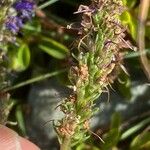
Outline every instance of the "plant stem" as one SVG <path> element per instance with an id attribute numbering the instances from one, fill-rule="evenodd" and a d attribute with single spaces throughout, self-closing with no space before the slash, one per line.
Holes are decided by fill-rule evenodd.
<path id="1" fill-rule="evenodd" d="M 69 138 L 65 137 L 61 145 L 60 146 L 60 150 L 71 150 L 71 145 L 70 147 L 71 143 L 71 138 Z"/>
<path id="2" fill-rule="evenodd" d="M 123 5 L 122 0 L 92 0 L 89 6 L 80 5 L 78 11 L 74 13 L 82 13 L 81 28 L 80 26 L 79 32 L 80 36 L 77 42 L 77 48 L 74 54 L 75 58 L 74 63 L 71 67 L 69 73 L 69 78 L 72 84 L 73 89 L 72 94 L 65 98 L 59 106 L 61 111 L 66 115 L 56 123 L 55 128 L 58 135 L 61 142 L 60 141 L 61 146 L 60 150 L 70 150 L 72 146 L 76 146 L 82 143 L 89 138 L 90 122 L 91 117 L 99 110 L 95 108 L 96 103 L 95 102 L 96 100 L 101 94 L 104 89 L 108 90 L 107 86 L 111 84 L 118 73 L 117 69 L 121 63 L 121 53 L 120 48 L 124 48 L 122 42 L 125 42 L 124 38 L 125 38 L 124 28 L 121 23 L 119 19 L 119 15 L 123 13 L 125 9 Z"/>
<path id="3" fill-rule="evenodd" d="M 148 14 L 150 4 L 150 0 L 144 0 L 146 1 L 141 1 L 139 16 L 138 34 L 138 43 L 140 55 L 141 62 L 143 66 L 145 73 L 148 79 L 150 80 L 150 64 L 145 52 L 143 55 L 143 53 L 145 50 L 145 24 Z"/>
<path id="4" fill-rule="evenodd" d="M 47 2 L 46 2 L 38 7 L 38 9 L 43 9 L 49 6 L 50 5 L 51 5 L 59 0 L 52 0 Z"/>
<path id="5" fill-rule="evenodd" d="M 55 76 L 62 73 L 66 71 L 66 69 L 63 69 L 61 70 L 49 73 L 42 75 L 39 76 L 25 81 L 15 85 L 7 88 L 2 91 L 5 92 L 6 92 L 19 88 L 30 84 L 36 82 L 49 78 L 53 76 Z"/>

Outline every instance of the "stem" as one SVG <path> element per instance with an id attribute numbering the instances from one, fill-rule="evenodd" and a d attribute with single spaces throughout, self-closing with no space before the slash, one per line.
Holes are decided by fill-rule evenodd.
<path id="1" fill-rule="evenodd" d="M 43 9 L 49 6 L 50 5 L 51 5 L 59 0 L 52 0 L 47 2 L 46 2 L 38 7 L 38 9 Z"/>
<path id="2" fill-rule="evenodd" d="M 148 59 L 146 55 L 146 53 L 142 54 L 145 50 L 145 24 L 148 14 L 148 12 L 150 4 L 150 0 L 142 0 L 141 3 L 139 15 L 139 19 L 138 32 L 138 41 L 140 56 L 141 62 L 143 66 L 145 73 L 147 76 L 150 81 L 150 64 Z"/>
<path id="3" fill-rule="evenodd" d="M 63 140 L 61 145 L 60 146 L 60 150 L 71 150 L 71 145 L 70 147 L 71 143 L 71 138 L 65 137 L 64 140 Z"/>
<path id="4" fill-rule="evenodd" d="M 79 32 L 80 36 L 77 42 L 77 46 L 76 51 L 73 55 L 75 59 L 72 64 L 69 74 L 69 78 L 72 84 L 73 89 L 71 94 L 59 105 L 61 111 L 65 114 L 63 118 L 56 123 L 55 128 L 58 134 L 59 139 L 63 139 L 62 144 L 61 142 L 60 150 L 70 150 L 72 145 L 76 146 L 82 143 L 89 138 L 90 124 L 90 120 L 92 116 L 96 113 L 96 109 L 94 109 L 96 99 L 98 98 L 105 88 L 107 91 L 107 87 L 116 75 L 114 73 L 118 74 L 115 68 L 116 67 L 117 69 L 121 62 L 120 59 L 121 57 L 119 49 L 124 47 L 122 43 L 121 38 L 125 43 L 125 34 L 122 34 L 125 30 L 120 21 L 119 16 L 125 9 L 121 0 L 114 1 L 110 0 L 90 0 L 93 2 L 88 6 L 80 5 L 78 11 L 75 13 L 82 13 L 81 28 L 79 28 Z M 117 35 L 115 31 L 118 31 Z M 99 139 L 104 142 L 101 138 Z"/>
<path id="5" fill-rule="evenodd" d="M 19 88 L 30 84 L 36 82 L 49 78 L 53 76 L 55 76 L 62 73 L 66 71 L 66 69 L 63 69 L 61 70 L 49 73 L 42 75 L 39 76 L 25 81 L 15 85 L 11 87 L 9 87 L 3 90 L 3 92 L 6 92 Z"/>

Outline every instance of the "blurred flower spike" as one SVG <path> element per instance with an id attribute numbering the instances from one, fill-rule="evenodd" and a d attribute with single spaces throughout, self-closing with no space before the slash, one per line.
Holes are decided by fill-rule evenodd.
<path id="1" fill-rule="evenodd" d="M 11 16 L 9 17 L 8 18 L 6 24 L 6 28 L 10 30 L 11 32 L 15 34 L 15 32 L 16 34 L 23 25 L 22 20 L 22 19 L 16 16 Z"/>
<path id="2" fill-rule="evenodd" d="M 11 31 L 13 34 L 17 34 L 20 29 L 23 25 L 23 23 L 24 23 L 30 19 L 31 19 L 35 6 L 35 4 L 33 0 L 20 0 L 16 2 L 12 5 L 13 9 L 15 9 L 16 13 L 16 16 L 11 16 L 9 15 L 6 20 L 6 24 L 5 24 L 7 29 Z"/>

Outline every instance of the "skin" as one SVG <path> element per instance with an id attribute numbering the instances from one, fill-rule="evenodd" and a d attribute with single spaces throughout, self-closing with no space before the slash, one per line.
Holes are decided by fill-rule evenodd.
<path id="1" fill-rule="evenodd" d="M 20 137 L 17 133 L 10 129 L 4 126 L 0 125 L 0 150 L 40 150 L 37 146 L 24 138 Z"/>

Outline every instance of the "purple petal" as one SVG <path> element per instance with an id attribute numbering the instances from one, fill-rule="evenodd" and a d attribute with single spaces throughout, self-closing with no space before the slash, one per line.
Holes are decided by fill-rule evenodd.
<path id="1" fill-rule="evenodd" d="M 34 7 L 35 3 L 25 0 L 21 0 L 21 1 L 15 3 L 13 7 L 18 11 L 26 10 L 27 11 L 32 11 Z"/>
<path id="2" fill-rule="evenodd" d="M 20 17 L 15 16 L 11 16 L 7 18 L 6 24 L 5 24 L 7 29 L 14 33 L 17 33 L 22 26 L 23 26 L 22 19 L 18 18 Z"/>

